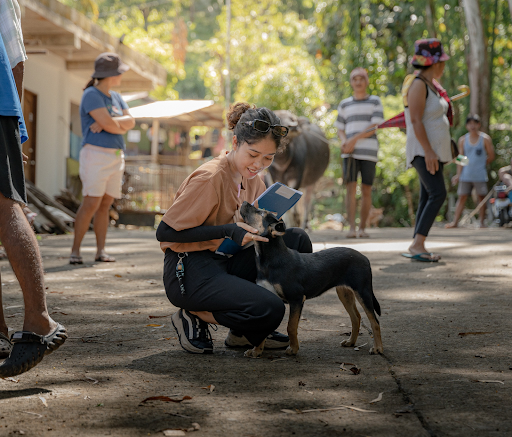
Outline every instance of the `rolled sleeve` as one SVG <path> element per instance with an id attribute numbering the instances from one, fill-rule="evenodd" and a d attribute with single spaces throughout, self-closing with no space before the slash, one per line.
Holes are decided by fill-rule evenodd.
<path id="1" fill-rule="evenodd" d="M 204 224 L 219 206 L 219 197 L 213 185 L 207 180 L 191 178 L 187 185 L 164 215 L 162 219 L 165 223 L 177 231 L 196 227 Z"/>
<path id="2" fill-rule="evenodd" d="M 345 130 L 346 124 L 345 112 L 341 105 L 341 103 L 338 107 L 337 111 L 338 113 L 337 118 L 334 124 L 335 127 L 340 130 Z"/>
<path id="3" fill-rule="evenodd" d="M 374 111 L 373 112 L 371 119 L 371 123 L 374 124 L 381 124 L 384 120 L 383 111 L 383 107 L 380 98 L 377 97 Z"/>

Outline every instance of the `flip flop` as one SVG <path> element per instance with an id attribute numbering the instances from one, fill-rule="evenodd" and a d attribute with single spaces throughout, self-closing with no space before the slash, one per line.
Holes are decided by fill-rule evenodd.
<path id="1" fill-rule="evenodd" d="M 2 333 L 0 333 L 0 359 L 5 358 L 7 358 L 10 354 L 12 350 L 13 345 L 7 336 L 6 336 Z"/>
<path id="2" fill-rule="evenodd" d="M 358 236 L 360 238 L 370 238 L 369 234 L 368 234 L 364 231 L 359 231 Z"/>
<path id="3" fill-rule="evenodd" d="M 65 327 L 58 323 L 56 329 L 46 336 L 36 334 L 29 331 L 19 331 L 14 333 L 11 338 L 13 346 L 10 356 L 0 366 L 0 378 L 12 377 L 28 371 L 37 365 L 47 355 L 54 351 L 64 343 L 68 336 Z"/>
<path id="4" fill-rule="evenodd" d="M 432 253 L 424 252 L 425 253 L 420 253 L 414 255 L 410 253 L 402 253 L 401 256 L 412 259 L 413 260 L 423 262 L 437 262 L 440 260 L 438 259 L 432 259 L 432 257 L 436 254 Z M 429 258 L 425 258 L 425 255 L 431 257 Z"/>
<path id="5" fill-rule="evenodd" d="M 76 264 L 83 264 L 83 260 L 81 256 L 73 255 L 71 255 L 69 259 L 69 264 L 75 265 Z"/>
<path id="6" fill-rule="evenodd" d="M 95 257 L 95 262 L 116 262 L 116 261 L 115 257 L 105 254 L 106 255 L 102 255 L 96 258 Z"/>

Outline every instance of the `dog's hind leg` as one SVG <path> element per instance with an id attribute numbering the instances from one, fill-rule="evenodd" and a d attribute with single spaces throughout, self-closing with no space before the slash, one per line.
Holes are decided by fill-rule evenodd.
<path id="1" fill-rule="evenodd" d="M 298 331 L 298 327 L 305 298 L 305 296 L 301 302 L 290 302 L 290 313 L 287 327 L 287 331 L 290 341 L 290 345 L 286 350 L 286 355 L 296 355 L 299 350 Z"/>
<path id="2" fill-rule="evenodd" d="M 383 353 L 383 346 L 381 336 L 381 331 L 379 322 L 375 315 L 374 311 L 367 308 L 364 303 L 362 299 L 357 292 L 355 294 L 360 304 L 363 308 L 370 322 L 372 330 L 374 341 L 374 346 L 370 349 L 369 354 L 376 354 Z"/>
<path id="3" fill-rule="evenodd" d="M 360 326 L 361 317 L 356 305 L 355 293 L 350 287 L 344 286 L 337 286 L 336 291 L 340 300 L 349 314 L 351 320 L 352 328 L 350 339 L 341 341 L 341 346 L 346 347 L 350 347 L 354 346 L 357 340 L 359 332 Z"/>

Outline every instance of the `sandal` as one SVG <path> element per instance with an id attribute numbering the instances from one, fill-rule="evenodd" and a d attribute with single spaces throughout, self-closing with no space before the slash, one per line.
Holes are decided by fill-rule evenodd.
<path id="1" fill-rule="evenodd" d="M 83 260 L 81 256 L 75 255 L 71 255 L 69 259 L 69 264 L 75 265 L 76 264 L 83 264 Z"/>
<path id="2" fill-rule="evenodd" d="M 46 336 L 36 334 L 29 331 L 19 331 L 14 333 L 11 338 L 13 346 L 10 356 L 4 361 L 0 367 L 0 377 L 3 378 L 15 376 L 25 372 L 36 366 L 45 356 L 53 352 L 64 343 L 68 336 L 65 327 L 58 323 L 56 329 Z"/>
<path id="3" fill-rule="evenodd" d="M 8 357 L 12 351 L 13 345 L 7 336 L 6 336 L 2 333 L 0 333 L 0 359 Z"/>
<path id="4" fill-rule="evenodd" d="M 115 257 L 105 254 L 95 258 L 95 261 L 98 262 L 116 262 L 116 261 Z"/>

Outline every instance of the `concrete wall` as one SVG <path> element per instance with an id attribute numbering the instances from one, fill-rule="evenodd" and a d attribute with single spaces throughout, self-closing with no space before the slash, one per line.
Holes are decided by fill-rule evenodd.
<path id="1" fill-rule="evenodd" d="M 65 188 L 66 178 L 66 159 L 69 155 L 69 141 L 70 109 L 71 103 L 79 104 L 85 84 L 83 80 L 67 71 L 64 59 L 49 52 L 47 55 L 30 55 L 25 65 L 24 87 L 37 95 L 36 134 L 36 186 L 51 196 L 58 194 L 61 189 Z"/>

